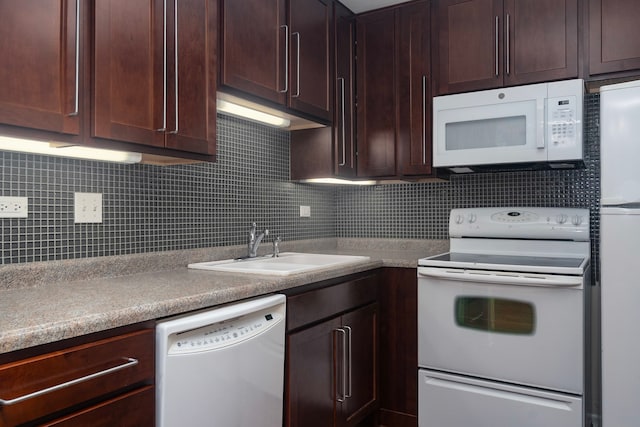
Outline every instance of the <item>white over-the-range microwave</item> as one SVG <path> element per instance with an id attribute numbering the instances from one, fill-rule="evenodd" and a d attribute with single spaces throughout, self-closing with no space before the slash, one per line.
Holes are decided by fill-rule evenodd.
<path id="1" fill-rule="evenodd" d="M 433 102 L 433 166 L 448 169 L 456 173 L 489 170 L 540 168 L 570 168 L 583 164 L 583 102 L 584 84 L 582 79 L 570 80 L 434 97 Z"/>

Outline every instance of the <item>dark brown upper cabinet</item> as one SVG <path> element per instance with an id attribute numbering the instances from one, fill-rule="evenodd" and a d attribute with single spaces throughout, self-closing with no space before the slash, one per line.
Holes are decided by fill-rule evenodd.
<path id="1" fill-rule="evenodd" d="M 429 2 L 422 1 L 399 8 L 400 24 L 398 81 L 399 95 L 398 101 L 399 113 L 398 140 L 398 174 L 405 176 L 429 176 L 432 172 L 432 151 L 431 134 L 432 108 L 430 46 L 430 31 L 426 28 L 430 21 L 430 13 Z"/>
<path id="2" fill-rule="evenodd" d="M 0 28 L 0 56 L 3 60 L 0 69 L 0 123 L 73 135 L 78 135 L 80 131 L 82 84 L 81 68 L 84 57 L 79 50 L 80 40 L 84 31 L 75 1 L 69 0 L 26 0 L 18 2 L 11 0 L 0 0 L 0 14 L 2 21 Z"/>
<path id="3" fill-rule="evenodd" d="M 351 178 L 356 175 L 355 146 L 355 124 L 354 91 L 355 21 L 355 15 L 340 3 L 335 3 L 333 20 L 334 26 L 332 39 L 335 68 L 334 79 L 331 85 L 334 91 L 333 126 L 329 127 L 299 130 L 291 132 L 291 179 L 295 180 L 332 177 Z"/>
<path id="4" fill-rule="evenodd" d="M 577 77 L 578 71 L 578 0 L 440 0 L 436 5 L 432 19 L 434 55 L 435 89 L 437 95 Z"/>
<path id="5" fill-rule="evenodd" d="M 92 137 L 108 139 L 208 155 L 215 155 L 216 85 L 217 2 L 213 0 L 153 0 L 129 2 L 102 0 L 94 3 L 93 96 Z"/>
<path id="6" fill-rule="evenodd" d="M 640 25 L 640 3 L 636 0 L 589 0 L 589 75 L 598 75 L 606 73 L 612 73 L 627 72 L 640 69 Z"/>
<path id="7" fill-rule="evenodd" d="M 287 6 L 287 0 L 222 0 L 221 33 L 221 85 L 235 94 L 248 95 L 253 101 L 261 99 L 290 108 L 296 112 L 329 123 L 332 118 L 332 95 L 331 58 L 332 4 L 331 0 L 289 0 Z"/>
<path id="8" fill-rule="evenodd" d="M 379 177 L 428 176 L 431 172 L 431 95 L 429 13 L 429 1 L 419 1 L 396 7 L 359 15 L 357 19 L 357 40 L 358 44 L 357 61 L 357 169 L 359 177 Z"/>

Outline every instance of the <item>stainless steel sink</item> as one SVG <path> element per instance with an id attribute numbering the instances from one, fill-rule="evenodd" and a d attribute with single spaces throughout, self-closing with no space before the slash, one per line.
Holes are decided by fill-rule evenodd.
<path id="1" fill-rule="evenodd" d="M 370 257 L 364 256 L 338 255 L 286 252 L 275 258 L 270 256 L 245 259 L 236 259 L 217 261 L 189 264 L 188 268 L 227 272 L 275 275 L 286 275 L 310 272 L 316 270 L 332 267 L 343 266 L 369 261 Z"/>

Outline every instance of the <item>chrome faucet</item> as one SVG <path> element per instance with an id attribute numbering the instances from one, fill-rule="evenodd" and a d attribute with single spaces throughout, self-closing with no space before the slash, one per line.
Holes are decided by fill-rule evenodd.
<path id="1" fill-rule="evenodd" d="M 262 233 L 257 234 L 257 226 L 255 222 L 253 222 L 249 232 L 248 251 L 248 257 L 253 258 L 257 256 L 257 250 L 261 242 L 265 236 L 268 236 L 269 232 L 266 228 Z"/>
<path id="2" fill-rule="evenodd" d="M 280 250 L 279 249 L 279 244 L 282 240 L 280 236 L 276 236 L 273 240 L 273 257 L 279 257 Z"/>

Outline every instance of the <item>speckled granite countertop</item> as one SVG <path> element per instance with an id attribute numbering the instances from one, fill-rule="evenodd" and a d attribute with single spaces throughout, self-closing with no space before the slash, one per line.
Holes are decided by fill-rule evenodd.
<path id="1" fill-rule="evenodd" d="M 281 244 L 282 251 L 361 255 L 369 256 L 370 260 L 344 267 L 319 270 L 309 273 L 279 276 L 222 273 L 188 269 L 187 263 L 239 257 L 246 251 L 244 247 L 215 248 L 73 260 L 0 266 L 0 353 L 3 353 L 148 320 L 155 319 L 334 278 L 384 266 L 389 267 L 415 268 L 420 258 L 448 250 L 448 241 L 437 240 L 423 241 L 379 239 L 322 239 Z"/>

